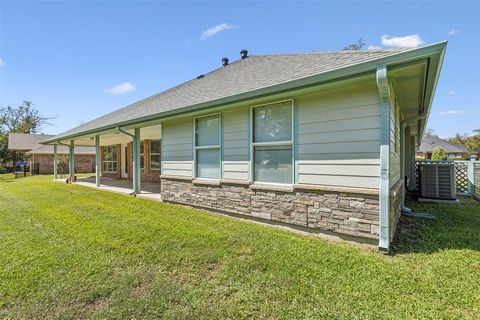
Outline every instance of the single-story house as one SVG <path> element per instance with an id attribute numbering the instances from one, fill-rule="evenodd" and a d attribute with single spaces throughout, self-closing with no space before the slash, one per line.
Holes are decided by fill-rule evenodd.
<path id="1" fill-rule="evenodd" d="M 17 152 L 24 152 L 31 170 L 36 170 L 36 174 L 54 174 L 54 150 L 56 147 L 57 157 L 57 165 L 61 173 L 63 171 L 68 172 L 68 159 L 69 151 L 68 147 L 61 145 L 57 146 L 40 144 L 41 141 L 55 137 L 54 135 L 36 134 L 10 133 L 8 137 L 8 149 L 12 151 L 13 167 L 15 167 L 16 157 Z M 80 173 L 91 173 L 95 171 L 95 149 L 92 147 L 79 147 L 75 149 L 75 172 Z M 62 164 L 66 162 L 66 168 L 62 170 Z"/>
<path id="2" fill-rule="evenodd" d="M 415 179 L 414 168 L 415 148 L 424 132 L 447 44 L 443 42 L 418 48 L 380 49 L 361 51 L 319 52 L 299 54 L 249 55 L 246 50 L 241 50 L 241 58 L 229 64 L 227 59 L 222 59 L 222 66 L 215 70 L 195 77 L 191 80 L 88 122 L 43 142 L 48 145 L 69 144 L 72 155 L 76 146 L 96 146 L 96 182 L 98 187 L 102 176 L 133 179 L 133 192 L 140 193 L 142 181 L 153 176 L 160 186 L 162 200 L 269 220 L 341 237 L 374 243 L 383 251 L 388 251 L 403 205 L 405 180 Z"/>
<path id="3" fill-rule="evenodd" d="M 417 158 L 421 158 L 427 160 L 431 159 L 432 154 L 434 148 L 439 147 L 443 148 L 446 152 L 449 160 L 459 159 L 457 160 L 466 159 L 473 153 L 466 148 L 460 145 L 454 144 L 446 141 L 438 137 L 426 134 L 423 138 L 421 143 L 416 152 Z"/>

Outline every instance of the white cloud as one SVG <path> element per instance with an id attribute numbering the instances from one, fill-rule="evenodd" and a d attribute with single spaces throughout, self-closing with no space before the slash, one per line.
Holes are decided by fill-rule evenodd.
<path id="1" fill-rule="evenodd" d="M 170 64 L 164 65 L 164 68 L 173 69 L 182 68 L 183 66 L 183 64 L 179 64 L 181 63 L 177 64 Z"/>
<path id="2" fill-rule="evenodd" d="M 455 91 L 451 90 L 449 90 L 448 93 L 450 95 L 455 95 Z"/>
<path id="3" fill-rule="evenodd" d="M 369 45 L 367 49 L 368 50 L 373 50 L 382 49 L 382 47 L 371 45 Z"/>
<path id="4" fill-rule="evenodd" d="M 401 37 L 390 37 L 389 35 L 385 35 L 381 36 L 381 41 L 382 45 L 396 47 L 400 47 L 415 48 L 425 43 L 418 34 L 411 34 L 413 35 L 409 35 Z"/>
<path id="5" fill-rule="evenodd" d="M 105 89 L 105 92 L 115 95 L 118 95 L 127 93 L 131 92 L 135 90 L 135 86 L 129 82 L 123 82 L 123 83 L 115 85 L 116 86 L 110 87 Z"/>
<path id="6" fill-rule="evenodd" d="M 228 23 L 222 23 L 208 29 L 201 34 L 200 38 L 201 40 L 205 40 L 211 37 L 220 32 L 230 29 L 234 28 L 234 26 Z"/>
<path id="7" fill-rule="evenodd" d="M 442 116 L 446 116 L 462 114 L 464 113 L 464 110 L 448 110 L 450 111 L 446 111 L 440 112 L 441 117 Z"/>
<path id="8" fill-rule="evenodd" d="M 452 36 L 456 34 L 460 33 L 460 30 L 458 30 L 454 28 L 452 28 L 447 34 L 448 36 Z"/>
<path id="9" fill-rule="evenodd" d="M 4 67 L 6 65 L 3 59 L 1 57 L 0 59 L 0 67 Z"/>

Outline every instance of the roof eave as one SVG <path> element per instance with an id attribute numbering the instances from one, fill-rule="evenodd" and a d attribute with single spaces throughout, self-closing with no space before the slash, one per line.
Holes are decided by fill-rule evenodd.
<path id="1" fill-rule="evenodd" d="M 350 77 L 367 72 L 376 70 L 378 65 L 392 65 L 432 56 L 440 53 L 443 61 L 443 55 L 448 41 L 444 41 L 435 44 L 398 53 L 384 58 L 376 59 L 345 67 L 290 81 L 230 96 L 185 107 L 130 120 L 117 123 L 65 136 L 51 138 L 40 143 L 46 145 L 58 143 L 64 140 L 70 140 L 77 137 L 90 135 L 113 129 L 120 126 L 132 125 L 169 116 L 232 103 L 272 94 L 280 92 L 293 90 L 304 87 L 321 84 L 323 82 L 331 81 L 340 78 Z M 439 70 L 438 71 L 433 90 L 435 89 L 438 78 Z M 431 106 L 431 100 L 428 104 L 428 111 Z"/>
<path id="2" fill-rule="evenodd" d="M 426 86 L 426 91 L 424 95 L 426 99 L 423 104 L 423 110 L 421 110 L 421 114 L 426 116 L 423 119 L 419 120 L 419 131 L 418 129 L 419 137 L 419 143 L 421 141 L 427 125 L 433 101 L 441 71 L 448 41 L 438 43 L 442 45 L 440 50 L 438 52 L 432 53 L 432 56 L 438 55 L 438 61 L 436 61 L 436 65 L 434 70 L 429 70 L 433 76 L 426 79 L 430 82 L 430 85 Z"/>

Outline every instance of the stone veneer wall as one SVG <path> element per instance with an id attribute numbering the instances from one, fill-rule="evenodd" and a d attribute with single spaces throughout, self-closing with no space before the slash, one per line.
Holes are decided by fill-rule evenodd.
<path id="1" fill-rule="evenodd" d="M 389 225 L 391 226 L 390 231 L 390 240 L 392 241 L 394 237 L 395 233 L 397 227 L 401 212 L 401 203 L 402 205 L 401 199 L 402 195 L 403 181 L 399 180 L 390 190 L 390 201 L 389 206 L 390 204 L 389 217 Z"/>
<path id="2" fill-rule="evenodd" d="M 54 154 L 36 154 L 30 156 L 30 161 L 33 163 L 39 163 L 39 174 L 53 174 L 54 160 Z M 90 173 L 94 172 L 95 155 L 83 154 L 77 155 L 75 157 L 75 173 Z M 66 157 L 67 164 L 66 166 L 68 169 L 68 155 L 58 154 L 58 158 Z"/>
<path id="3" fill-rule="evenodd" d="M 334 232 L 345 235 L 370 239 L 378 239 L 379 231 L 379 201 L 378 194 L 365 194 L 342 192 L 300 189 L 296 188 L 289 191 L 256 189 L 247 184 L 225 183 L 215 185 L 209 184 L 200 184 L 180 178 L 162 177 L 161 186 L 162 201 L 179 203 L 209 209 L 261 218 L 316 229 Z"/>
<path id="4" fill-rule="evenodd" d="M 142 141 L 144 148 L 144 169 L 141 170 L 141 182 L 150 183 L 160 183 L 160 170 L 149 170 L 150 164 L 150 145 L 149 140 L 144 140 Z M 132 161 L 127 161 L 128 178 L 132 181 L 133 174 Z M 127 143 L 127 152 L 129 159 L 133 159 L 133 143 Z"/>

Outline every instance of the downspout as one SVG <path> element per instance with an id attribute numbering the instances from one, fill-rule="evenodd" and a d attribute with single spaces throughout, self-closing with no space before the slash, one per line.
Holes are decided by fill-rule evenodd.
<path id="1" fill-rule="evenodd" d="M 405 129 L 408 125 L 414 124 L 420 120 L 426 118 L 426 115 L 415 116 L 404 120 L 401 124 L 401 137 L 402 141 L 401 145 L 402 149 L 402 154 L 400 158 L 401 162 L 400 168 L 401 172 L 401 176 L 405 181 L 405 143 L 404 139 Z M 427 219 L 436 219 L 432 214 L 424 213 L 415 213 L 412 209 L 405 206 L 405 184 L 402 189 L 401 202 L 401 210 L 402 214 L 409 217 Z"/>
<path id="2" fill-rule="evenodd" d="M 401 121 L 401 131 L 400 135 L 401 141 L 401 145 L 402 151 L 401 149 L 402 156 L 400 157 L 401 163 L 400 169 L 401 171 L 401 176 L 404 181 L 405 179 L 405 130 L 408 125 L 414 124 L 418 121 L 425 118 L 427 116 L 423 115 L 418 115 L 420 116 L 415 116 Z M 402 189 L 401 205 L 402 211 L 403 212 L 410 212 L 413 211 L 409 208 L 405 206 L 405 185 Z"/>
<path id="3" fill-rule="evenodd" d="M 381 111 L 380 121 L 381 129 L 380 162 L 380 173 L 379 196 L 379 224 L 380 228 L 379 233 L 379 251 L 388 252 L 390 248 L 390 224 L 389 220 L 390 200 L 390 147 L 390 125 L 391 101 L 390 90 L 388 80 L 387 68 L 385 65 L 377 66 L 376 79 L 379 94 L 381 100 L 380 105 Z"/>

